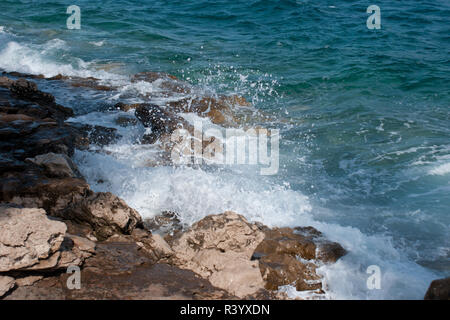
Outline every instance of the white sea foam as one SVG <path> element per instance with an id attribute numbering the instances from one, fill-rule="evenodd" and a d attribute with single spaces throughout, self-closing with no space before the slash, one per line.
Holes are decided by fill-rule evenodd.
<path id="1" fill-rule="evenodd" d="M 450 173 L 450 161 L 449 163 L 445 163 L 437 166 L 429 170 L 428 173 L 432 175 L 445 175 L 449 173 Z"/>
<path id="2" fill-rule="evenodd" d="M 104 45 L 105 44 L 105 40 L 101 40 L 103 41 L 96 41 L 98 42 L 93 41 L 89 42 L 91 44 L 95 46 L 100 47 Z"/>
<path id="3" fill-rule="evenodd" d="M 120 75 L 107 72 L 103 70 L 97 70 L 94 68 L 90 69 L 90 64 L 78 58 L 71 58 L 69 62 L 58 58 L 62 55 L 58 52 L 68 50 L 67 45 L 63 40 L 57 39 L 53 39 L 42 45 L 27 45 L 21 44 L 15 41 L 8 41 L 5 46 L 0 46 L 0 67 L 6 71 L 11 72 L 13 71 L 38 75 L 41 74 L 47 77 L 52 77 L 60 74 L 68 76 L 83 77 L 94 77 L 109 83 L 119 85 L 126 82 L 129 78 Z"/>

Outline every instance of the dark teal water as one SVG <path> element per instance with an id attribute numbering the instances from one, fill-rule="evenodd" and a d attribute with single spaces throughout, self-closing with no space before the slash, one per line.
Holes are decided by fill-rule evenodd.
<path id="1" fill-rule="evenodd" d="M 148 70 L 168 72 L 206 89 L 225 94 L 235 93 L 243 95 L 259 109 L 274 115 L 281 122 L 271 124 L 282 129 L 280 173 L 266 183 L 286 187 L 287 191 L 308 197 L 309 216 L 331 234 L 334 225 L 343 228 L 335 232 L 336 239 L 361 247 L 346 263 L 363 273 L 367 265 L 391 259 L 393 263 L 385 265 L 387 287 L 381 294 L 365 293 L 360 285 L 349 286 L 335 295 L 341 297 L 421 298 L 428 280 L 450 274 L 450 2 L 445 0 L 423 1 L 404 0 L 400 1 L 252 1 L 154 1 L 121 0 L 115 1 L 47 1 L 1 0 L 0 8 L 0 69 L 54 75 L 59 73 L 103 76 L 109 79 Z M 106 97 L 81 99 L 53 88 L 58 99 L 71 105 L 80 114 L 96 110 L 92 102 Z M 67 30 L 65 9 L 73 3 L 81 7 L 81 30 Z M 368 30 L 366 7 L 376 3 L 381 9 L 381 30 Z M 291 206 L 280 204 L 272 209 L 275 216 L 290 216 L 298 202 L 293 201 Z M 335 280 L 345 272 L 339 269 L 329 276 L 332 288 Z M 230 206 L 244 211 L 253 203 L 237 203 Z M 381 249 L 387 242 L 395 252 L 390 255 Z M 214 209 L 225 211 L 227 202 L 218 202 Z M 367 240 L 357 240 L 359 234 Z M 135 195 L 127 199 L 132 203 Z"/>

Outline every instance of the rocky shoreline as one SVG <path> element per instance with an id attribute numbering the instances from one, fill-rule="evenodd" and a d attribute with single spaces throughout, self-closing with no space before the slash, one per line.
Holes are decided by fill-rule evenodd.
<path id="1" fill-rule="evenodd" d="M 75 124 L 64 121 L 74 114 L 71 109 L 57 104 L 51 94 L 40 91 L 32 80 L 35 76 L 9 73 L 0 78 L 0 297 L 7 300 L 24 299 L 288 299 L 279 289 L 291 284 L 299 291 L 307 291 L 318 298 L 323 297 L 327 289 L 316 269 L 321 265 L 335 262 L 347 252 L 342 246 L 328 240 L 317 230 L 311 227 L 273 228 L 247 221 L 243 216 L 233 212 L 210 215 L 190 226 L 180 226 L 176 213 L 164 212 L 150 220 L 143 220 L 137 211 L 131 208 L 121 199 L 111 193 L 93 192 L 71 159 L 75 149 L 86 150 L 89 146 L 109 144 L 119 138 L 114 128 Z M 125 110 L 135 109 L 136 118 L 146 126 L 151 127 L 153 136 L 143 137 L 142 143 L 151 143 L 158 139 L 163 140 L 178 127 L 193 130 L 177 116 L 177 112 L 196 112 L 200 115 L 210 117 L 215 124 L 230 125 L 237 121 L 230 106 L 234 104 L 245 105 L 246 101 L 239 97 L 223 97 L 216 99 L 210 98 L 173 105 L 171 111 L 150 104 L 130 105 L 119 103 L 116 107 Z M 188 86 L 165 74 L 144 73 L 136 75 L 136 79 L 160 79 L 167 82 L 167 89 L 172 91 L 189 90 Z M 65 81 L 76 87 L 88 87 L 97 90 L 111 90 L 94 79 L 76 79 L 58 76 L 47 81 Z M 81 285 L 79 289 L 69 289 L 67 282 L 71 274 L 67 273 L 68 267 L 79 267 L 81 274 Z"/>

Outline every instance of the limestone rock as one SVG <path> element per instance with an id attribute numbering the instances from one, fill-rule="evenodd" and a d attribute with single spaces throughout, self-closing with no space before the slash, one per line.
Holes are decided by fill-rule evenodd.
<path id="1" fill-rule="evenodd" d="M 66 225 L 62 222 L 51 220 L 48 218 L 44 210 L 31 208 L 16 208 L 8 206 L 0 206 L 0 271 L 3 272 L 30 267 L 39 263 L 40 261 L 48 258 L 59 249 L 63 241 L 66 230 Z"/>
<path id="2" fill-rule="evenodd" d="M 15 282 L 14 278 L 6 276 L 0 276 L 0 298 L 2 297 L 15 286 Z"/>
<path id="3" fill-rule="evenodd" d="M 219 215 L 210 215 L 194 224 L 190 229 L 183 233 L 179 237 L 172 240 L 172 248 L 176 255 L 177 263 L 181 268 L 189 269 L 210 280 L 211 284 L 227 291 L 239 297 L 244 297 L 255 293 L 263 288 L 264 283 L 258 268 L 258 262 L 250 260 L 254 250 L 264 237 L 264 233 L 255 225 L 248 222 L 244 217 L 232 212 L 226 212 Z"/>

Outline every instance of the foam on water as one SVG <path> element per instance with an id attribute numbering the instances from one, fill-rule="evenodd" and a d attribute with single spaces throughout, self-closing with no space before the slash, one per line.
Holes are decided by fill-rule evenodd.
<path id="1" fill-rule="evenodd" d="M 6 41 L 0 45 L 0 68 L 8 72 L 12 71 L 38 75 L 43 75 L 47 77 L 52 77 L 59 74 L 68 76 L 83 77 L 93 77 L 104 81 L 111 84 L 122 84 L 129 79 L 127 77 L 107 72 L 103 70 L 95 70 L 95 68 L 91 68 L 91 63 L 86 62 L 81 59 L 68 56 L 66 52 L 70 49 L 65 41 L 58 39 L 48 40 L 45 44 L 39 45 L 23 44 L 16 41 Z"/>
<path id="2" fill-rule="evenodd" d="M 429 169 L 429 174 L 436 175 L 445 175 L 449 173 L 450 173 L 450 163 L 447 163 L 439 165 L 434 168 L 430 170 Z"/>

